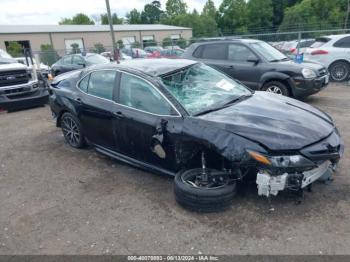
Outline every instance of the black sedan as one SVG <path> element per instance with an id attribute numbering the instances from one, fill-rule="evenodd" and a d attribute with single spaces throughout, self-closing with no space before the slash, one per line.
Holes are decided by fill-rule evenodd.
<path id="1" fill-rule="evenodd" d="M 155 172 L 175 176 L 175 197 L 180 204 L 193 210 L 206 211 L 214 211 L 228 206 L 235 194 L 237 182 L 254 175 L 258 188 L 258 194 L 266 196 L 277 195 L 279 191 L 290 189 L 299 192 L 321 178 L 328 178 L 343 154 L 344 147 L 339 134 L 330 116 L 311 106 L 293 99 L 265 92 L 254 92 L 220 72 L 204 64 L 188 60 L 146 59 L 127 61 L 121 65 L 102 65 L 58 76 L 52 83 L 50 100 L 51 108 L 68 144 L 77 149 L 89 144 L 99 152 L 132 165 Z"/>
<path id="2" fill-rule="evenodd" d="M 81 53 L 83 54 L 79 54 L 67 55 L 58 60 L 57 62 L 52 65 L 51 70 L 53 75 L 56 76 L 62 73 L 75 70 L 82 69 L 88 66 L 100 64 L 106 64 L 110 63 L 110 60 L 98 54 L 92 53 Z"/>

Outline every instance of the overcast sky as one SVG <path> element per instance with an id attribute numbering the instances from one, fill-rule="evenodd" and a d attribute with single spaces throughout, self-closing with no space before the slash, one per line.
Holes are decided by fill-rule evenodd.
<path id="1" fill-rule="evenodd" d="M 70 17 L 79 12 L 82 12 L 91 16 L 92 15 L 105 12 L 105 0 L 1 0 L 0 24 L 5 25 L 42 24 L 58 24 L 62 17 Z M 116 12 L 119 16 L 125 16 L 126 12 L 127 12 L 134 8 L 142 10 L 144 5 L 152 1 L 153 0 L 110 0 L 110 4 L 112 12 Z M 199 11 L 201 11 L 206 0 L 185 0 L 190 10 L 195 8 Z M 162 8 L 164 8 L 166 0 L 161 0 Z M 221 0 L 214 0 L 217 7 Z"/>

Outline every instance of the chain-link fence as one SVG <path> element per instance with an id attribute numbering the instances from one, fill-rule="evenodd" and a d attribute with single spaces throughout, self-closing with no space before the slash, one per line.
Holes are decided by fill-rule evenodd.
<path id="1" fill-rule="evenodd" d="M 185 38 L 176 39 L 166 38 L 161 41 L 154 41 L 152 40 L 140 42 L 124 43 L 120 40 L 115 44 L 119 51 L 119 57 L 115 56 L 114 51 L 115 49 L 111 46 L 105 46 L 100 43 L 97 43 L 93 46 L 89 46 L 82 48 L 77 45 L 72 45 L 70 49 L 53 49 L 52 47 L 48 46 L 41 50 L 30 50 L 34 57 L 38 57 L 41 63 L 50 66 L 64 56 L 71 54 L 79 54 L 94 53 L 99 54 L 111 60 L 115 60 L 117 58 L 121 60 L 140 58 L 176 58 L 180 57 L 186 48 L 193 43 L 200 41 L 207 41 L 213 39 L 222 39 L 241 38 L 256 39 L 266 41 L 279 50 L 289 55 L 295 55 L 305 48 L 311 46 L 317 37 L 338 34 L 345 34 L 350 33 L 350 29 L 330 29 L 326 30 L 298 31 L 283 32 L 263 33 L 237 35 L 233 35 L 221 37 L 207 38 L 203 37 L 199 38 L 183 39 Z"/>

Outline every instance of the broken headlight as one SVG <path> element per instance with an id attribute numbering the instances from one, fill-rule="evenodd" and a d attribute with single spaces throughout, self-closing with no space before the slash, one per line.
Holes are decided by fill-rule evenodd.
<path id="1" fill-rule="evenodd" d="M 279 168 L 311 168 L 316 166 L 315 163 L 301 155 L 291 155 L 271 156 L 267 156 L 255 151 L 248 151 L 249 156 L 258 162 L 265 165 L 274 167 Z"/>

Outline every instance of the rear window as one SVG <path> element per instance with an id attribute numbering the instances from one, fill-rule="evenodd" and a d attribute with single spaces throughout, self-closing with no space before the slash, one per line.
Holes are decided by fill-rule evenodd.
<path id="1" fill-rule="evenodd" d="M 317 38 L 315 42 L 315 44 L 314 42 L 311 46 L 311 48 L 318 48 L 322 46 L 326 43 L 330 41 L 332 39 L 324 37 L 322 38 Z"/>
<path id="2" fill-rule="evenodd" d="M 335 42 L 333 46 L 335 47 L 346 48 L 350 48 L 350 36 L 346 37 L 345 37 L 341 39 L 336 42 Z"/>

